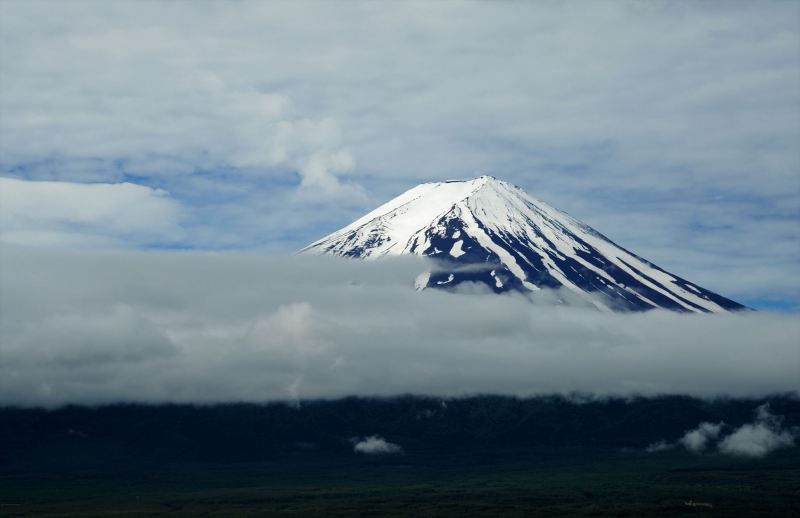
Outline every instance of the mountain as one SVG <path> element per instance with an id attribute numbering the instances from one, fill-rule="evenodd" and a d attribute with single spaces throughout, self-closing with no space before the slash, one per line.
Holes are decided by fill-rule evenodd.
<path id="1" fill-rule="evenodd" d="M 482 176 L 473 180 L 424 183 L 414 187 L 343 228 L 309 245 L 301 253 L 324 254 L 365 259 L 396 255 L 413 254 L 435 258 L 436 271 L 426 272 L 416 279 L 417 287 L 451 288 L 465 282 L 483 283 L 497 293 L 509 291 L 533 292 L 546 288 L 564 288 L 602 308 L 618 310 L 645 310 L 660 308 L 684 312 L 718 312 L 747 309 L 742 305 L 673 275 L 619 246 L 589 226 L 529 195 L 516 186 L 490 176 Z"/>

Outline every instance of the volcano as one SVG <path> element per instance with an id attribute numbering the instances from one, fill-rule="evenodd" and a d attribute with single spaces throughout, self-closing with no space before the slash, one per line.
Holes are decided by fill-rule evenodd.
<path id="1" fill-rule="evenodd" d="M 567 214 L 529 195 L 520 188 L 491 176 L 482 176 L 471 180 L 423 183 L 405 192 L 343 228 L 307 246 L 300 253 L 341 256 L 368 260 L 400 255 L 417 255 L 431 258 L 431 268 L 416 279 L 417 288 L 453 289 L 465 283 L 478 283 L 497 293 L 515 291 L 529 294 L 545 289 L 557 289 L 571 300 L 582 299 L 605 310 L 639 311 L 659 308 L 683 312 L 713 313 L 747 309 L 742 305 L 672 274 L 616 244 L 597 231 Z"/>

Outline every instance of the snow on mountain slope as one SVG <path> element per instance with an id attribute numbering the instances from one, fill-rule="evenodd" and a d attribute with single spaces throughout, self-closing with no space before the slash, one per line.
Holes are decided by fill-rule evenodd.
<path id="1" fill-rule="evenodd" d="M 527 292 L 548 288 L 565 288 L 604 308 L 635 310 L 662 308 L 687 312 L 719 312 L 746 308 L 741 305 L 671 274 L 617 245 L 590 227 L 508 183 L 489 176 L 482 176 L 472 180 L 425 183 L 411 189 L 341 229 L 306 247 L 300 252 L 370 259 L 391 255 L 414 254 L 437 259 L 438 267 L 435 272 L 426 272 L 416 280 L 417 287 L 451 288 L 464 282 L 481 282 L 497 293 L 512 290 Z"/>

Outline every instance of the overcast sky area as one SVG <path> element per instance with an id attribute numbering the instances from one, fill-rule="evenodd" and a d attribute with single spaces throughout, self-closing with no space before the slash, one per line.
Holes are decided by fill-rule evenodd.
<path id="1" fill-rule="evenodd" d="M 555 294 L 541 293 L 531 303 L 517 295 L 496 295 L 477 288 L 461 294 L 435 290 L 415 291 L 411 279 L 430 264 L 423 258 L 362 262 L 324 257 L 287 258 L 190 252 L 88 251 L 36 251 L 7 245 L 0 255 L 6 267 L 0 271 L 0 404 L 49 405 L 122 401 L 165 402 L 261 401 L 408 394 L 459 396 L 486 393 L 526 396 L 541 394 L 635 395 L 686 394 L 702 397 L 728 396 L 751 397 L 800 391 L 800 351 L 795 340 L 800 334 L 800 320 L 786 313 L 750 312 L 744 314 L 688 315 L 666 311 L 626 314 L 555 305 Z"/>
<path id="2" fill-rule="evenodd" d="M 752 307 L 796 311 L 800 300 L 800 2 L 323 2 L 54 2 L 2 0 L 0 14 L 0 243 L 63 248 L 191 249 L 287 255 L 420 182 L 493 174 L 585 221 L 621 245 L 676 274 Z"/>

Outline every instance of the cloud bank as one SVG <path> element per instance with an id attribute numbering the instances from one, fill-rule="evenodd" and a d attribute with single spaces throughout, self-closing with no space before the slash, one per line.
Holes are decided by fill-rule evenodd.
<path id="1" fill-rule="evenodd" d="M 0 404 L 43 405 L 121 401 L 169 402 L 263 401 L 409 393 L 448 396 L 488 393 L 526 395 L 579 392 L 600 395 L 669 394 L 752 396 L 800 390 L 800 352 L 796 344 L 800 323 L 792 316 L 761 313 L 704 316 L 653 312 L 642 314 L 602 314 L 589 309 L 554 306 L 551 299 L 530 302 L 519 297 L 413 290 L 413 278 L 430 265 L 415 257 L 396 261 L 364 262 L 312 257 L 277 258 L 180 252 L 58 252 L 3 246 L 0 256 Z"/>

